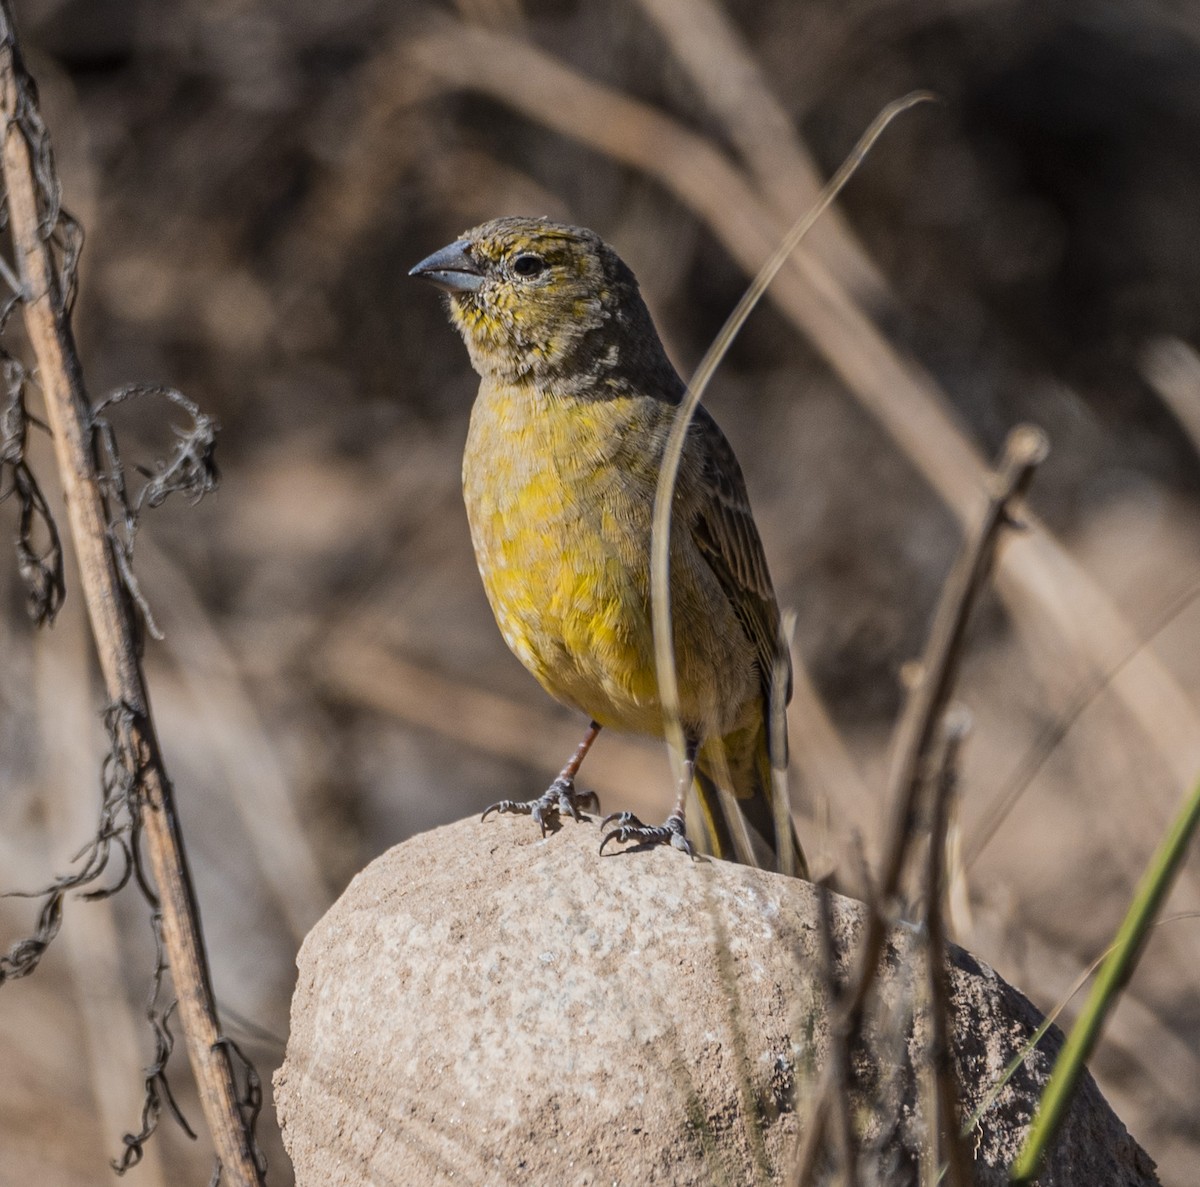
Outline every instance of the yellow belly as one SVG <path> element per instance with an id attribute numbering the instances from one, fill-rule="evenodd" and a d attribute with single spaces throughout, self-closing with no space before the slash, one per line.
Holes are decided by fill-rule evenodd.
<path id="1" fill-rule="evenodd" d="M 631 409 L 626 402 L 567 403 L 521 391 L 489 391 L 484 387 L 473 411 L 464 462 L 464 493 L 479 570 L 498 624 L 509 647 L 553 696 L 611 728 L 661 735 L 662 717 L 654 666 L 649 604 L 649 545 L 657 468 L 652 451 L 628 448 Z M 706 734 L 730 724 L 730 707 L 752 695 L 754 680 L 745 646 L 729 648 L 739 629 L 719 591 L 699 587 L 688 557 L 672 559 L 673 608 L 684 720 Z"/>
<path id="2" fill-rule="evenodd" d="M 600 425 L 581 420 L 565 408 L 528 409 L 524 395 L 481 397 L 474 410 L 464 463 L 464 492 L 478 565 L 496 620 L 509 647 L 552 695 L 606 725 L 653 732 L 658 709 L 647 608 L 648 579 L 644 556 L 649 520 L 630 495 L 638 480 L 605 464 Z"/>

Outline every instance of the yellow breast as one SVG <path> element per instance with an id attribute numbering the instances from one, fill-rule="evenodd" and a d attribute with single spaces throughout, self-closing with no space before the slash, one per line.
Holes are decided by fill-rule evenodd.
<path id="1" fill-rule="evenodd" d="M 651 463 L 640 465 L 628 457 L 629 401 L 578 401 L 519 390 L 484 387 L 474 408 L 464 460 L 464 493 L 478 564 L 489 600 L 507 644 L 552 695 L 607 725 L 652 733 L 660 727 L 649 613 L 648 549 L 655 476 Z"/>

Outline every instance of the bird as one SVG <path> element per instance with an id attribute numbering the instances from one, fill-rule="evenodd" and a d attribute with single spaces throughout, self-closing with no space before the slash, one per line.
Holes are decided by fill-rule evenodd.
<path id="1" fill-rule="evenodd" d="M 487 597 L 506 644 L 553 698 L 583 714 L 590 724 L 578 748 L 543 795 L 527 801 L 503 800 L 483 812 L 530 814 L 545 834 L 564 815 L 600 810 L 596 796 L 575 786 L 580 766 L 601 729 L 665 737 L 667 726 L 657 680 L 651 612 L 651 526 L 663 449 L 687 389 L 664 349 L 633 272 L 596 232 L 539 217 L 507 216 L 474 227 L 409 270 L 442 290 L 479 381 L 463 458 L 463 491 L 472 542 Z M 772 764 L 786 762 L 786 739 L 770 726 L 779 695 L 791 699 L 791 660 L 780 630 L 780 614 L 740 466 L 726 437 L 706 409 L 699 405 L 687 431 L 673 495 L 668 572 L 684 751 L 674 807 L 661 825 L 648 825 L 629 812 L 607 816 L 601 844 L 668 845 L 694 856 L 685 805 L 694 781 L 704 827 L 704 848 L 718 857 L 739 858 L 736 837 L 751 836 L 756 862 L 807 874 L 789 812 L 787 835 L 777 839 Z M 734 796 L 749 832 L 725 814 L 721 789 Z"/>

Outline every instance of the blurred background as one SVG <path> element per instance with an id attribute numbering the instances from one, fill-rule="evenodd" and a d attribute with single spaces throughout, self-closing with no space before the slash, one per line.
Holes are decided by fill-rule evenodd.
<path id="1" fill-rule="evenodd" d="M 147 669 L 167 762 L 175 783 L 227 1026 L 268 1078 L 282 1056 L 297 945 L 318 915 L 367 861 L 416 832 L 543 789 L 576 743 L 581 723 L 551 703 L 505 648 L 479 587 L 459 495 L 459 462 L 476 381 L 437 296 L 406 269 L 470 225 L 503 213 L 545 214 L 594 227 L 631 263 L 679 369 L 692 369 L 756 269 L 884 103 L 920 86 L 943 97 L 895 123 L 744 330 L 706 399 L 741 457 L 781 603 L 794 612 L 793 798 L 813 864 L 854 893 L 854 846 L 877 856 L 889 732 L 901 703 L 900 668 L 919 651 L 962 531 L 983 509 L 986 464 L 1018 421 L 1042 425 L 1054 447 L 1033 488 L 1029 529 L 1010 543 L 975 629 L 958 698 L 971 712 L 952 867 L 954 937 L 1050 1011 L 1110 940 L 1148 856 L 1200 765 L 1200 302 L 1200 11 L 1164 0 L 1111 3 L 858 0 L 468 0 L 439 4 L 296 0 L 18 0 L 17 14 L 72 210 L 87 230 L 76 328 L 92 398 L 133 380 L 172 383 L 220 419 L 221 490 L 195 508 L 174 500 L 145 520 L 135 556 L 141 584 L 167 637 L 147 647 Z M 153 955 L 144 906 L 131 893 L 105 904 L 70 903 L 63 932 L 37 973 L 0 994 L 0 1184 L 96 1184 L 138 1118 L 151 1041 L 143 1016 Z M 53 630 L 32 629 L 11 557 L 0 564 L 0 888 L 34 889 L 64 868 L 94 827 L 104 731 L 77 585 Z M 1105 1094 L 1172 1184 L 1192 1182 L 1200 1151 L 1199 869 L 1192 860 L 1091 1065 Z M 670 776 L 659 745 L 603 735 L 583 771 L 610 809 L 665 810 Z M 204 1183 L 212 1153 L 166 1120 L 130 1183 Z M 149 464 L 170 443 L 166 406 L 142 403 L 118 419 L 127 461 Z M 33 929 L 34 904 L 0 899 L 0 946 Z M 261 1127 L 275 1185 L 291 1181 L 269 1105 Z M 173 1082 L 192 1121 L 201 1124 L 181 1052 Z M 33 443 L 43 486 L 55 487 L 48 446 Z"/>

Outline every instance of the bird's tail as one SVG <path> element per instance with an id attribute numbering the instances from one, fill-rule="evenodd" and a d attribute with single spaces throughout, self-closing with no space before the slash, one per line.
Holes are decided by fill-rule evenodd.
<path id="1" fill-rule="evenodd" d="M 776 789 L 765 723 L 752 730 L 739 732 L 703 745 L 698 756 L 695 771 L 696 792 L 711 851 L 715 856 L 808 877 L 807 863 L 786 804 L 776 811 Z"/>

